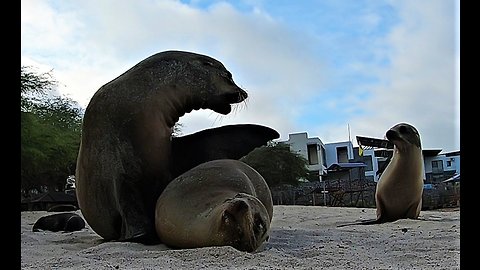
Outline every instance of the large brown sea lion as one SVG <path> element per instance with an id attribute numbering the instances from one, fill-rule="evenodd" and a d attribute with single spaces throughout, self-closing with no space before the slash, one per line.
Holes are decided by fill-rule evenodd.
<path id="1" fill-rule="evenodd" d="M 270 190 L 262 176 L 247 164 L 237 160 L 222 159 L 203 163 L 174 179 L 159 197 L 156 206 L 156 230 L 162 242 L 176 248 L 192 248 L 212 246 L 231 246 L 242 251 L 254 252 L 268 237 L 270 224 L 273 214 L 273 205 Z"/>
<path id="2" fill-rule="evenodd" d="M 423 182 L 423 159 L 420 136 L 416 128 L 409 124 L 405 123 L 399 123 L 386 132 L 386 138 L 394 144 L 394 150 L 392 158 L 382 174 L 377 184 L 375 196 L 377 218 L 357 223 L 351 223 L 339 225 L 338 227 L 359 224 L 375 224 L 394 221 L 400 219 L 406 218 L 417 219 L 420 213 L 422 206 Z"/>
<path id="3" fill-rule="evenodd" d="M 76 176 L 76 190 L 79 207 L 85 219 L 94 231 L 106 240 L 132 241 L 146 243 L 154 243 L 158 241 L 154 226 L 155 204 L 160 194 L 171 180 L 171 129 L 181 116 L 193 110 L 210 109 L 221 114 L 228 114 L 231 110 L 231 104 L 240 102 L 247 98 L 247 93 L 235 84 L 230 73 L 219 61 L 207 56 L 193 53 L 177 51 L 168 51 L 153 55 L 142 61 L 115 79 L 101 87 L 94 95 L 87 106 L 83 120 L 82 137 L 77 161 Z"/>

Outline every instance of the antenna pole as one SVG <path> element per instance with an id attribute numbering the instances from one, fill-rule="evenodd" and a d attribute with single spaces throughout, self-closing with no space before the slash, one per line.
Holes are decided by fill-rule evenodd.
<path id="1" fill-rule="evenodd" d="M 351 142 L 351 138 L 350 129 L 349 123 L 347 123 L 348 131 L 348 137 L 350 142 Z"/>

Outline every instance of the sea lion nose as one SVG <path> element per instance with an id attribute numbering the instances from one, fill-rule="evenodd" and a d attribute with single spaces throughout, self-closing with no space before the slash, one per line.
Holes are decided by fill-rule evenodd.
<path id="1" fill-rule="evenodd" d="M 386 133 L 386 138 L 389 140 L 391 140 L 395 138 L 399 138 L 398 137 L 397 131 L 396 133 L 394 130 L 388 130 Z"/>
<path id="2" fill-rule="evenodd" d="M 245 100 L 248 96 L 247 92 L 242 89 L 239 89 L 239 93 L 240 101 L 241 101 Z"/>

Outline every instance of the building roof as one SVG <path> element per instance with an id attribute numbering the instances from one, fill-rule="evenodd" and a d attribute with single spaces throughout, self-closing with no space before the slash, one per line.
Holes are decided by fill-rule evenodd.
<path id="1" fill-rule="evenodd" d="M 460 174 L 456 174 L 451 177 L 441 182 L 444 182 L 442 183 L 453 182 L 460 182 Z"/>
<path id="2" fill-rule="evenodd" d="M 48 192 L 44 193 L 38 194 L 33 197 L 22 200 L 22 203 L 33 202 L 76 202 L 77 200 L 75 195 L 64 193 L 66 192 Z"/>
<path id="3" fill-rule="evenodd" d="M 454 152 L 450 152 L 444 153 L 446 157 L 453 156 L 460 156 L 460 151 L 452 151 Z"/>
<path id="4" fill-rule="evenodd" d="M 348 170 L 353 168 L 366 167 L 366 164 L 365 164 L 361 162 L 357 162 L 353 163 L 335 163 L 328 167 L 327 170 L 328 171 L 335 171 Z"/>
<path id="5" fill-rule="evenodd" d="M 378 150 L 374 150 L 375 156 L 376 157 L 384 157 L 388 158 L 392 156 L 393 152 L 393 149 L 380 149 Z"/>
<path id="6" fill-rule="evenodd" d="M 436 156 L 443 150 L 441 149 L 423 149 L 422 152 L 423 156 L 426 157 L 431 157 Z"/>
<path id="7" fill-rule="evenodd" d="M 379 148 L 393 149 L 394 145 L 390 141 L 383 139 L 373 138 L 360 136 L 356 136 L 357 142 L 359 145 L 364 146 L 370 147 Z"/>
<path id="8" fill-rule="evenodd" d="M 376 138 L 364 137 L 360 136 L 356 136 L 358 145 L 362 146 L 364 149 L 377 148 L 383 148 L 379 150 L 375 150 L 375 156 L 389 157 L 392 153 L 387 149 L 394 149 L 394 144 L 388 140 Z M 437 156 L 443 149 L 423 149 L 422 152 L 424 156 Z M 457 152 L 452 152 L 445 155 L 455 155 L 455 154 L 459 155 L 459 151 L 455 151 Z"/>

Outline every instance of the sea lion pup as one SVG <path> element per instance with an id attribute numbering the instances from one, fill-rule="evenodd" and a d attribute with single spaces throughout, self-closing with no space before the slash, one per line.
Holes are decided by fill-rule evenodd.
<path id="1" fill-rule="evenodd" d="M 271 128 L 259 125 L 251 124 L 238 124 L 234 125 L 228 125 L 210 129 L 203 130 L 186 136 L 172 138 L 172 161 L 171 163 L 172 167 L 171 172 L 173 178 L 202 163 L 213 160 L 220 159 L 239 159 L 249 153 L 257 147 L 266 145 L 268 141 L 279 138 L 279 133 Z"/>
<path id="2" fill-rule="evenodd" d="M 85 226 L 85 222 L 82 217 L 77 214 L 73 213 L 57 213 L 59 214 L 54 214 L 42 217 L 37 220 L 34 225 L 32 229 L 33 232 L 36 232 L 40 230 L 48 230 L 54 232 L 62 231 L 66 232 L 70 232 L 82 230 Z"/>
<path id="3" fill-rule="evenodd" d="M 377 218 L 373 220 L 368 220 L 361 222 L 338 225 L 338 227 L 359 224 L 376 224 L 393 221 L 404 218 L 417 219 L 420 213 L 422 205 L 423 183 L 423 160 L 420 136 L 416 128 L 409 124 L 405 123 L 399 123 L 386 132 L 386 138 L 394 144 L 393 156 L 381 176 L 377 184 L 375 196 L 376 200 L 376 206 Z"/>
<path id="4" fill-rule="evenodd" d="M 221 114 L 228 114 L 231 110 L 231 104 L 238 103 L 247 98 L 247 93 L 235 84 L 229 71 L 219 61 L 207 56 L 183 51 L 168 51 L 153 55 L 140 62 L 115 79 L 104 85 L 93 95 L 86 109 L 83 121 L 81 142 L 77 160 L 76 175 L 76 189 L 78 204 L 85 219 L 94 231 L 106 240 L 130 241 L 151 244 L 157 243 L 158 239 L 155 230 L 155 204 L 160 194 L 171 180 L 170 168 L 172 128 L 181 116 L 193 110 L 210 109 Z"/>
<path id="5" fill-rule="evenodd" d="M 203 163 L 181 175 L 172 181 L 159 197 L 156 206 L 156 229 L 159 237 L 163 243 L 175 248 L 192 248 L 212 246 L 231 246 L 242 251 L 253 252 L 267 239 L 273 212 L 273 204 L 270 189 L 261 175 L 247 164 L 237 160 L 222 159 Z"/>

